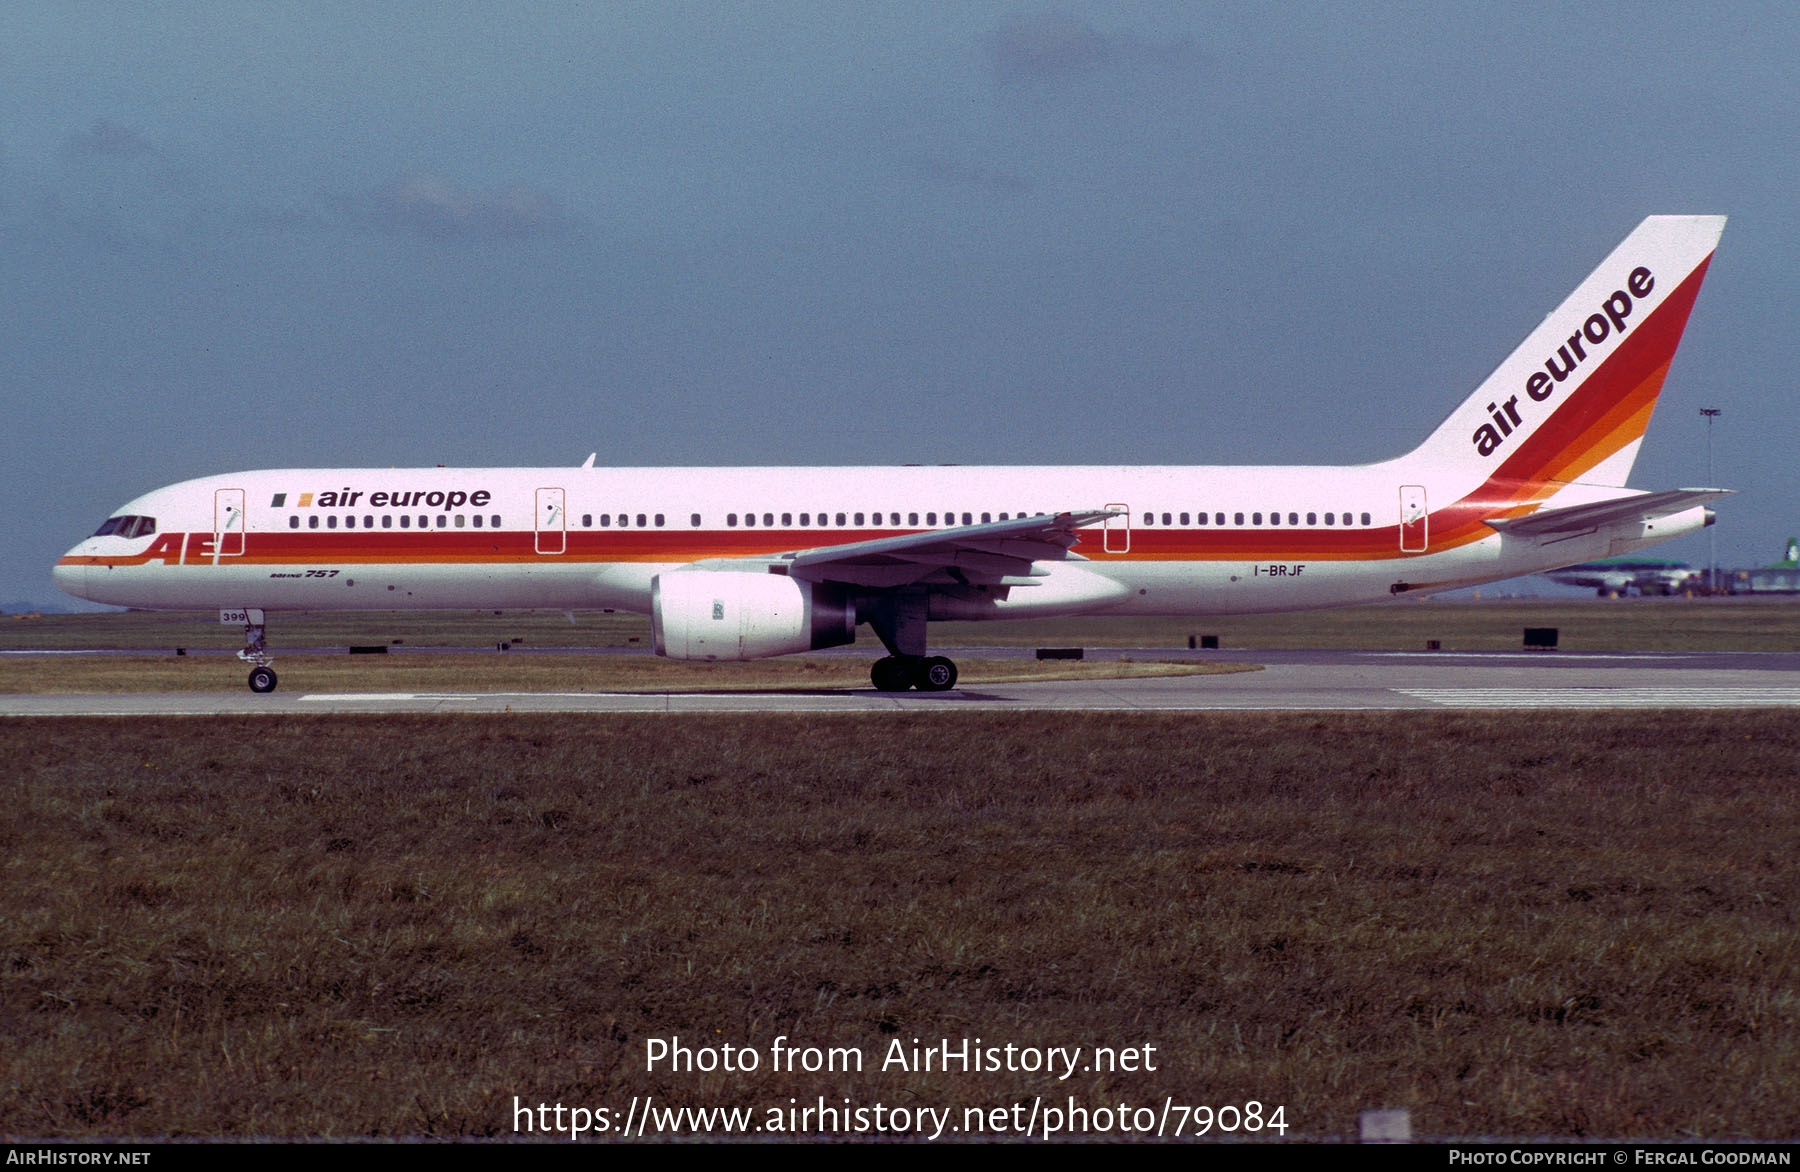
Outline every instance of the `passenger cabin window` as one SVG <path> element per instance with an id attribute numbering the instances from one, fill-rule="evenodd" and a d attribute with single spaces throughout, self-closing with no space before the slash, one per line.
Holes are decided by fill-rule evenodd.
<path id="1" fill-rule="evenodd" d="M 290 529 L 297 529 L 299 526 L 299 518 L 296 514 L 289 517 L 289 525 Z"/>
<path id="2" fill-rule="evenodd" d="M 1369 513 L 1365 512 L 1361 514 L 1360 521 L 1361 525 L 1368 526 L 1371 524 L 1371 518 Z"/>
<path id="3" fill-rule="evenodd" d="M 695 513 L 690 516 L 691 527 L 697 528 L 701 527 L 702 519 L 700 514 Z"/>

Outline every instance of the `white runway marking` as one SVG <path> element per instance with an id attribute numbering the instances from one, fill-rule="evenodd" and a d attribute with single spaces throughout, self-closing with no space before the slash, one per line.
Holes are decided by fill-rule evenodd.
<path id="1" fill-rule="evenodd" d="M 1800 687 L 1694 688 L 1673 687 L 1571 688 L 1407 688 L 1393 689 L 1401 694 L 1446 707 L 1460 708 L 1539 709 L 1585 708 L 1681 708 L 1800 707 Z"/>
<path id="2" fill-rule="evenodd" d="M 300 702 L 339 703 L 366 702 L 425 702 L 486 701 L 517 699 L 544 700 L 574 698 L 587 699 L 600 696 L 631 695 L 626 693 L 542 692 L 438 693 L 357 693 L 330 693 L 304 694 L 294 698 Z"/>

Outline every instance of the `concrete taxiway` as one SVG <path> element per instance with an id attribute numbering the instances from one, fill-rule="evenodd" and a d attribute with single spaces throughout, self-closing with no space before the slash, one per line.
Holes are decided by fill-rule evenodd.
<path id="1" fill-rule="evenodd" d="M 1115 712 L 1280 711 L 1800 707 L 1800 653 L 1586 654 L 1236 651 L 1212 660 L 1261 664 L 1264 670 L 1221 675 L 1007 684 L 974 684 L 939 694 L 881 693 L 868 688 L 695 693 L 493 692 L 319 693 L 305 691 L 303 681 L 286 681 L 278 693 L 261 696 L 243 692 L 0 696 L 0 716 L 252 715 L 450 713 L 935 713 L 965 711 L 1110 711 Z M 992 655 L 991 649 L 950 649 L 951 654 Z"/>

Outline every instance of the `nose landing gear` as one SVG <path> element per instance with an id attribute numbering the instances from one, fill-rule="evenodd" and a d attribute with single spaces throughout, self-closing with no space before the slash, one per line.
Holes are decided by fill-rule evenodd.
<path id="1" fill-rule="evenodd" d="M 246 644 L 245 648 L 237 652 L 237 658 L 254 665 L 248 677 L 248 686 L 253 693 L 264 694 L 274 691 L 279 678 L 269 665 L 273 663 L 273 656 L 268 653 L 262 611 L 255 608 L 244 611 L 227 613 L 243 616 Z"/>

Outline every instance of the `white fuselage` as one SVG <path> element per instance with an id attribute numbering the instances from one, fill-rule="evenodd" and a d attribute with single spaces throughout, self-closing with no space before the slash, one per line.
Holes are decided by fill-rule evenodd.
<path id="1" fill-rule="evenodd" d="M 1021 467 L 315 469 L 247 472 L 184 482 L 136 498 L 115 515 L 153 520 L 154 531 L 91 536 L 69 551 L 54 570 L 60 589 L 94 601 L 148 609 L 259 607 L 270 611 L 316 609 L 601 608 L 648 611 L 653 577 L 698 562 L 725 562 L 1033 515 L 1106 508 L 1119 515 L 1083 530 L 1070 560 L 1040 565 L 1041 579 L 979 605 L 941 601 L 931 617 L 980 619 L 1093 612 L 1141 615 L 1191 615 L 1296 610 L 1375 601 L 1399 593 L 1490 581 L 1630 551 L 1702 525 L 1704 510 L 1662 521 L 1656 532 L 1602 531 L 1549 546 L 1496 533 L 1396 461 L 1356 467 Z"/>

